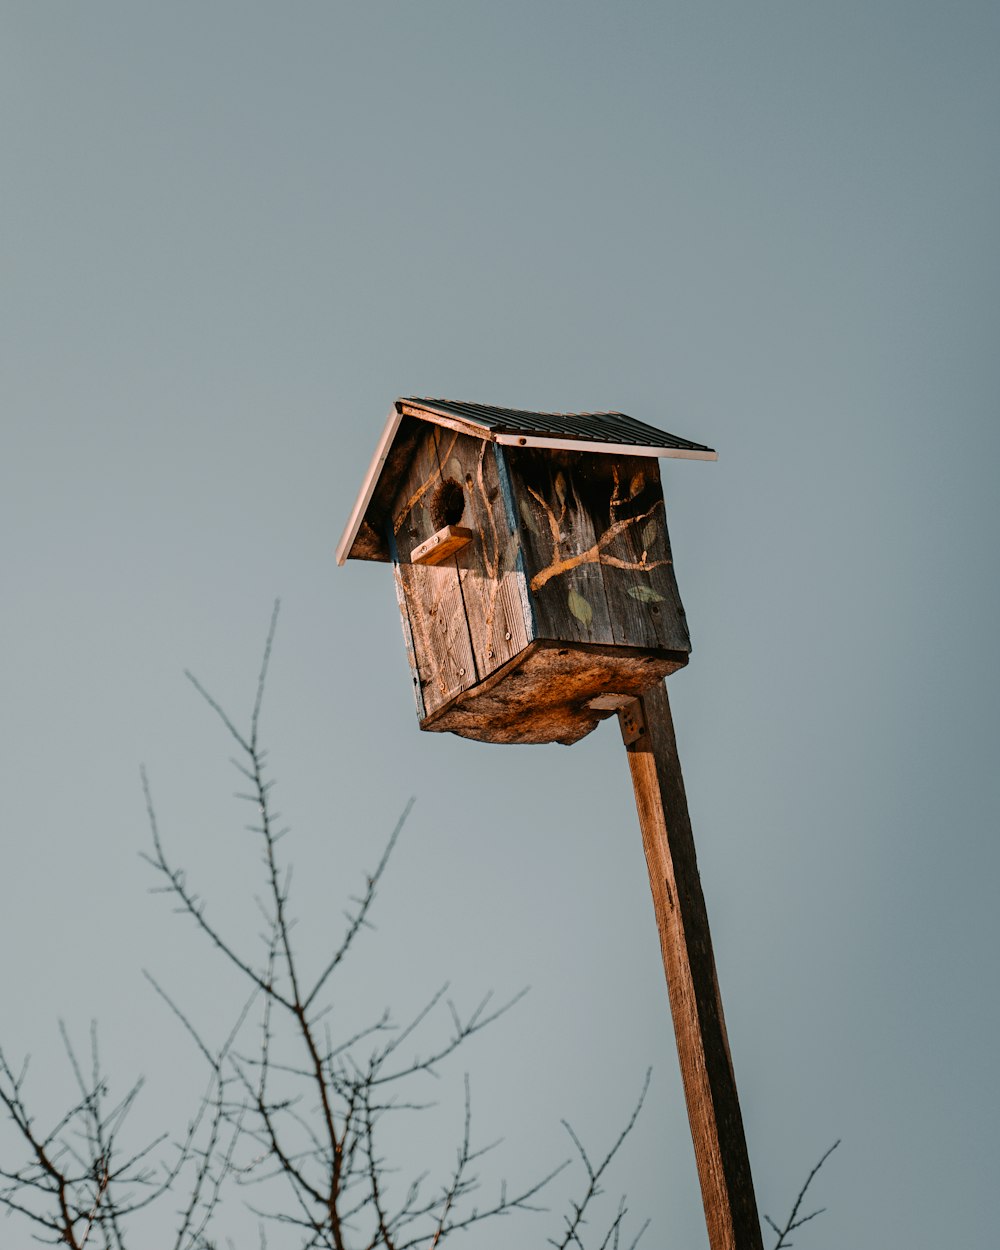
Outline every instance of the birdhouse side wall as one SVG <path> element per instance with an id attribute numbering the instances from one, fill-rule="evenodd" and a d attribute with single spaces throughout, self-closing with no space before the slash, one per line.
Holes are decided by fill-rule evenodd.
<path id="1" fill-rule="evenodd" d="M 421 718 L 488 676 L 523 650 L 529 640 L 530 609 L 517 532 L 505 499 L 494 444 L 429 423 L 416 446 L 389 513 L 390 540 L 404 629 L 413 670 L 418 711 Z M 471 538 L 461 549 L 437 565 L 412 564 L 413 551 L 447 525 L 469 531 Z"/>
<path id="2" fill-rule="evenodd" d="M 615 457 L 587 452 L 563 452 L 540 449 L 505 448 L 504 452 L 514 506 L 519 518 L 525 575 L 537 638 L 603 645 L 609 644 L 689 653 L 690 640 L 674 574 L 658 463 L 651 457 Z"/>

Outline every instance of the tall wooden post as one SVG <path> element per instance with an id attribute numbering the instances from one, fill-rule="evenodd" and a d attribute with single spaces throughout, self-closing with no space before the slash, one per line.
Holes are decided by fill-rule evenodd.
<path id="1" fill-rule="evenodd" d="M 645 851 L 711 1250 L 762 1250 L 762 1240 L 743 1125 L 724 1020 L 708 922 L 666 688 L 663 682 L 618 712 L 626 745 Z"/>

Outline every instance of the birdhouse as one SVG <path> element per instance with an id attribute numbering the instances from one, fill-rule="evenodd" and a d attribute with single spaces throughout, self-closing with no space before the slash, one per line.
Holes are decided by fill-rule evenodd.
<path id="1" fill-rule="evenodd" d="M 352 558 L 392 562 L 421 728 L 497 743 L 576 742 L 606 717 L 687 663 L 691 645 L 674 573 L 657 457 L 715 460 L 717 452 L 615 412 L 568 414 L 539 413 L 439 400 L 404 398 L 394 406 L 337 552 L 338 564 Z"/>

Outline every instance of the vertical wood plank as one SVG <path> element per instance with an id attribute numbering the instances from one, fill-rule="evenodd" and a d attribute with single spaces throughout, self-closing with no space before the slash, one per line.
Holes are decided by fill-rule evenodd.
<path id="1" fill-rule="evenodd" d="M 400 485 L 392 512 L 392 537 L 395 544 L 395 568 L 408 611 L 408 617 L 425 715 L 463 690 L 475 684 L 477 679 L 459 576 L 453 559 L 435 567 L 410 564 L 410 552 L 435 532 L 434 504 L 442 481 L 441 460 L 447 457 L 459 435 L 432 425 L 416 447 L 409 469 Z M 437 446 L 440 436 L 444 447 Z"/>
<path id="2" fill-rule="evenodd" d="M 425 711 L 428 714 L 463 690 L 473 686 L 477 680 L 459 580 L 453 561 L 439 566 L 399 565 L 398 569 L 408 607 Z"/>
<path id="3" fill-rule="evenodd" d="M 488 442 L 463 435 L 459 438 L 442 470 L 445 476 L 461 484 L 465 493 L 465 511 L 459 523 L 471 529 L 477 537 L 455 555 L 476 667 L 480 681 L 526 647 L 528 639 L 523 603 L 522 575 L 518 570 L 519 541 L 516 529 L 512 529 L 502 495 L 496 459 Z"/>
<path id="4" fill-rule="evenodd" d="M 393 565 L 393 577 L 398 607 L 400 614 L 405 646 L 410 669 L 418 718 L 422 720 L 427 714 L 423 696 L 423 691 L 413 637 L 411 622 L 399 564 L 397 547 L 391 525 L 387 525 L 386 542 Z"/>
<path id="5" fill-rule="evenodd" d="M 514 492 L 508 458 L 508 449 L 494 442 L 492 449 L 507 527 L 518 539 L 515 556 L 516 587 L 520 597 L 520 608 L 526 639 L 530 642 L 539 636 L 532 597 L 528 588 L 527 573 L 521 519 Z"/>
<path id="6" fill-rule="evenodd" d="M 702 890 L 666 688 L 662 683 L 619 714 L 626 744 L 649 875 L 711 1250 L 762 1250 L 762 1240 L 742 1120 L 724 1020 L 705 903 Z"/>

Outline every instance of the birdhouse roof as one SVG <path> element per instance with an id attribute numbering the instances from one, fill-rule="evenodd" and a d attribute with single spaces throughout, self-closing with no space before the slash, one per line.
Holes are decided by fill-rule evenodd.
<path id="1" fill-rule="evenodd" d="M 431 418 L 435 415 L 471 423 L 482 435 L 498 442 L 538 446 L 554 446 L 555 439 L 561 448 L 566 441 L 571 449 L 579 449 L 579 442 L 599 444 L 592 449 L 604 452 L 621 448 L 632 454 L 649 454 L 710 459 L 718 458 L 713 449 L 666 432 L 619 412 L 547 413 L 436 399 L 409 398 L 398 402 L 419 408 Z"/>
<path id="2" fill-rule="evenodd" d="M 442 425 L 466 434 L 503 445 L 589 452 L 608 455 L 637 455 L 708 460 L 718 459 L 716 450 L 669 433 L 619 412 L 545 413 L 439 399 L 404 397 L 395 402 L 336 553 L 339 565 L 349 558 L 384 560 L 390 558 L 380 529 L 397 483 L 408 462 L 423 422 Z"/>

